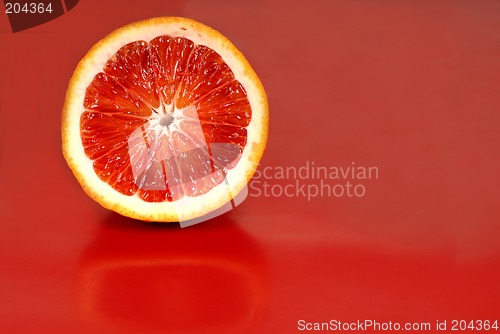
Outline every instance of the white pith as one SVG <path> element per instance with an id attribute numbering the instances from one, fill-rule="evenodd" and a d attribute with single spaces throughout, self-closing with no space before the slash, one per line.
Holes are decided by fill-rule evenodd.
<path id="1" fill-rule="evenodd" d="M 66 100 L 63 119 L 63 151 L 68 163 L 88 194 L 105 207 L 135 218 L 158 221 L 181 221 L 200 216 L 216 209 L 232 199 L 247 183 L 253 174 L 260 158 L 267 136 L 268 113 L 266 96 L 255 74 L 244 58 L 229 41 L 217 32 L 192 20 L 177 18 L 159 18 L 149 20 L 149 24 L 133 24 L 119 29 L 94 46 L 80 63 L 72 77 Z M 197 45 L 205 45 L 219 54 L 233 72 L 235 79 L 241 83 L 245 90 L 252 109 L 252 117 L 247 129 L 247 144 L 237 165 L 227 172 L 228 185 L 224 181 L 204 195 L 193 197 L 188 197 L 172 202 L 149 203 L 142 200 L 136 195 L 132 196 L 123 195 L 101 180 L 94 171 L 91 160 L 85 155 L 80 136 L 80 115 L 84 111 L 83 104 L 86 89 L 90 84 L 97 73 L 102 71 L 106 62 L 120 47 L 131 42 L 143 40 L 148 42 L 157 37 L 163 35 L 188 38 Z M 159 115 L 153 115 L 148 123 L 160 132 L 179 129 L 178 124 L 185 110 L 173 109 L 174 121 L 168 127 L 161 125 Z M 171 110 L 172 106 L 165 106 L 166 110 Z M 164 110 L 158 110 L 160 115 Z"/>

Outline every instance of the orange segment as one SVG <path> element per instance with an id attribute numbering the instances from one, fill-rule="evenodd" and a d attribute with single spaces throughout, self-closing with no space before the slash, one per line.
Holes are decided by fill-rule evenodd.
<path id="1" fill-rule="evenodd" d="M 187 67 L 177 91 L 175 104 L 177 108 L 181 109 L 189 106 L 196 101 L 203 99 L 204 96 L 212 91 L 216 90 L 223 85 L 231 83 L 234 79 L 233 73 L 216 52 L 204 46 L 196 46 L 188 58 Z"/>
<path id="2" fill-rule="evenodd" d="M 161 36 L 154 39 L 150 42 L 150 55 L 151 65 L 153 69 L 157 87 L 161 95 L 163 103 L 167 105 L 171 104 L 187 67 L 188 59 L 195 46 L 193 42 L 184 38 L 172 38 L 168 36 Z"/>
<path id="3" fill-rule="evenodd" d="M 104 72 L 115 79 L 123 88 L 146 104 L 154 108 L 160 107 L 159 100 L 158 91 L 154 77 L 153 69 L 151 65 L 149 45 L 143 41 L 130 43 L 121 48 L 114 56 L 109 59 L 104 68 Z"/>
<path id="4" fill-rule="evenodd" d="M 98 73 L 86 91 L 83 107 L 88 110 L 106 113 L 116 113 L 121 115 L 145 117 L 151 116 L 153 110 L 139 97 L 137 97 L 138 93 L 121 85 L 114 77 L 104 73 Z"/>

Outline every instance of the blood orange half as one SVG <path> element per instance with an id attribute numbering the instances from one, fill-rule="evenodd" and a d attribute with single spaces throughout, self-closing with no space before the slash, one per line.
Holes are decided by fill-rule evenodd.
<path id="1" fill-rule="evenodd" d="M 70 81 L 62 116 L 62 140 L 64 157 L 79 182 L 88 195 L 104 207 L 133 218 L 151 221 L 183 221 L 205 215 L 231 201 L 246 185 L 254 173 L 262 156 L 267 139 L 268 123 L 268 106 L 265 91 L 259 79 L 245 58 L 228 39 L 215 30 L 190 19 L 175 17 L 163 17 L 137 22 L 118 29 L 96 44 L 79 63 Z"/>

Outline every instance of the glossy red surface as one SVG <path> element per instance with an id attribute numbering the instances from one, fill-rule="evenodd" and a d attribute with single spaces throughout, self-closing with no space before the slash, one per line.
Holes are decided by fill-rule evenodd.
<path id="1" fill-rule="evenodd" d="M 6 15 L 0 15 L 0 185 L 0 333 L 298 333 L 298 320 L 313 322 L 371 320 L 382 322 L 435 322 L 447 320 L 447 332 L 451 332 L 451 320 L 497 320 L 500 316 L 500 225 L 499 193 L 500 93 L 500 3 L 496 1 L 278 1 L 81 1 L 70 13 L 46 24 L 12 35 Z M 133 221 L 104 210 L 85 195 L 67 167 L 61 154 L 60 118 L 66 87 L 74 67 L 90 46 L 113 29 L 136 20 L 159 15 L 189 16 L 222 31 L 243 51 L 259 75 L 270 97 L 271 119 L 269 144 L 260 168 L 261 178 L 250 186 L 247 201 L 225 215 L 186 229 Z M 350 181 L 365 186 L 366 193 L 361 197 L 316 196 L 308 200 L 302 193 L 264 197 L 264 180 L 276 191 L 296 181 L 276 178 L 276 167 L 302 167 L 308 163 L 323 166 L 377 166 L 379 179 Z M 319 180 L 298 180 L 304 184 L 318 184 Z"/>

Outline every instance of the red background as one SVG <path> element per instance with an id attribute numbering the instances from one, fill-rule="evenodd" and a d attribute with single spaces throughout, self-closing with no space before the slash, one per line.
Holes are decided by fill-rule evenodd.
<path id="1" fill-rule="evenodd" d="M 0 15 L 0 222 L 0 333 L 297 333 L 297 321 L 362 320 L 433 323 L 447 319 L 500 319 L 500 230 L 499 133 L 500 112 L 500 2 L 491 0 L 449 1 L 278 1 L 100 1 L 82 0 L 73 10 L 55 20 L 23 32 L 12 34 L 6 14 Z M 60 117 L 68 81 L 77 63 L 94 43 L 117 27 L 146 17 L 176 15 L 193 18 L 220 30 L 245 54 L 267 88 L 271 110 L 269 143 L 260 167 L 301 166 L 308 161 L 325 166 L 365 165 L 379 167 L 380 180 L 366 182 L 367 194 L 361 198 L 250 197 L 240 206 L 223 216 L 187 229 L 134 221 L 105 210 L 86 196 L 66 165 L 61 152 Z"/>

